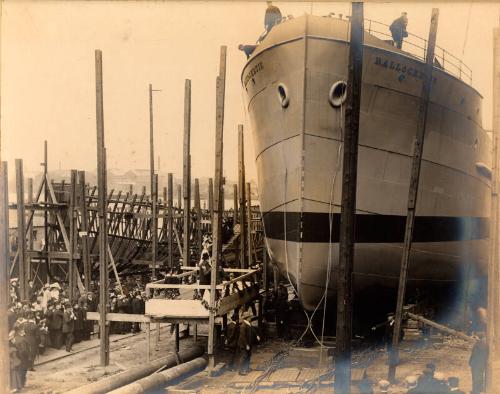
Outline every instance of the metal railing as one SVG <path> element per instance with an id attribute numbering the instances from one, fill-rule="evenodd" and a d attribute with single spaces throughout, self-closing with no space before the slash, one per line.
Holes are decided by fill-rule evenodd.
<path id="1" fill-rule="evenodd" d="M 458 58 L 441 47 L 436 45 L 435 52 L 434 66 L 444 70 L 450 74 L 470 84 L 472 83 L 472 70 Z M 412 55 L 425 62 L 426 60 L 427 40 L 423 38 L 408 32 L 408 36 L 403 41 L 403 45 L 404 51 Z M 368 19 L 365 19 L 365 30 L 369 33 L 383 40 L 390 39 L 392 42 L 392 35 L 390 34 L 389 25 L 376 21 Z"/>

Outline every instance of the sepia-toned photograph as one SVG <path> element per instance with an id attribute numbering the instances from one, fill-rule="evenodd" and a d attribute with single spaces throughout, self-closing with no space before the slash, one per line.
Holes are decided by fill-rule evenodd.
<path id="1" fill-rule="evenodd" d="M 351 394 L 500 394 L 500 231 L 499 227 L 500 39 L 500 2 L 233 0 L 0 0 L 0 394 L 144 394 L 319 393 Z"/>

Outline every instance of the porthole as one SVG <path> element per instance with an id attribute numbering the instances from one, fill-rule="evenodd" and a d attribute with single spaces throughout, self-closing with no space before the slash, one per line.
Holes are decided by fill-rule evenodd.
<path id="1" fill-rule="evenodd" d="M 338 107 L 342 105 L 345 101 L 347 96 L 347 85 L 345 81 L 341 80 L 334 83 L 331 87 L 329 93 L 329 100 L 330 104 L 334 107 Z"/>
<path id="2" fill-rule="evenodd" d="M 278 86 L 278 91 L 280 103 L 283 108 L 287 108 L 290 100 L 287 87 L 282 83 L 281 82 Z"/>

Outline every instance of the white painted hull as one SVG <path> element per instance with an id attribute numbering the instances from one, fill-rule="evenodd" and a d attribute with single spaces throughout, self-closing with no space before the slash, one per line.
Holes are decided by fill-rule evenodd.
<path id="1" fill-rule="evenodd" d="M 248 61 L 242 76 L 254 138 L 260 202 L 266 229 L 266 238 L 272 258 L 283 273 L 288 273 L 305 308 L 314 309 L 324 292 L 330 255 L 331 278 L 328 284 L 329 296 L 335 296 L 334 268 L 338 259 L 338 220 L 340 209 L 343 108 L 333 108 L 327 98 L 333 82 L 347 79 L 347 22 L 328 18 L 305 16 L 276 26 Z M 418 200 L 416 237 L 411 261 L 410 280 L 420 286 L 460 279 L 465 267 L 478 276 L 486 271 L 488 244 L 488 220 L 490 205 L 490 180 L 478 170 L 477 163 L 490 164 L 490 141 L 481 126 L 481 96 L 470 86 L 441 70 L 435 69 Z M 366 33 L 360 123 L 357 210 L 357 242 L 355 252 L 355 286 L 358 290 L 372 286 L 396 287 L 399 273 L 413 141 L 415 134 L 423 67 L 421 62 Z M 283 109 L 278 92 L 279 83 L 286 87 L 289 106 Z M 329 218 L 333 221 L 330 235 Z"/>

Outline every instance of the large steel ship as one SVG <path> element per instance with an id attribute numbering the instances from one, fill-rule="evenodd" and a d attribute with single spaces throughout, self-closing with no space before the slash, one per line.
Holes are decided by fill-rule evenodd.
<path id="1" fill-rule="evenodd" d="M 349 20 L 306 15 L 277 24 L 257 46 L 244 68 L 241 78 L 253 134 L 260 200 L 268 249 L 272 259 L 295 286 L 304 309 L 313 310 L 327 290 L 328 298 L 336 294 L 335 268 L 338 259 L 344 107 L 349 45 Z M 481 124 L 481 95 L 470 85 L 471 73 L 461 61 L 437 48 L 426 133 L 409 281 L 410 287 L 425 287 L 457 282 L 467 274 L 478 276 L 485 274 L 488 255 L 488 219 L 490 207 L 490 139 Z M 355 292 L 371 289 L 397 289 L 405 222 L 410 171 L 424 67 L 425 40 L 410 35 L 400 51 L 384 35 L 384 25 L 365 20 L 363 75 L 360 122 L 354 282 Z"/>

